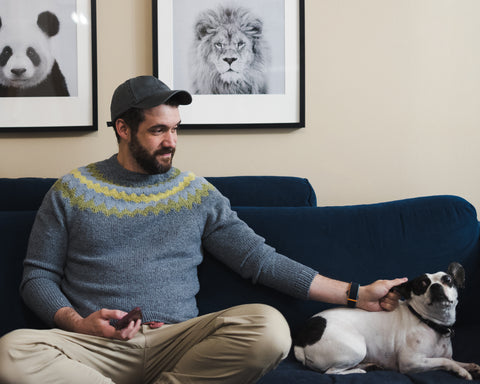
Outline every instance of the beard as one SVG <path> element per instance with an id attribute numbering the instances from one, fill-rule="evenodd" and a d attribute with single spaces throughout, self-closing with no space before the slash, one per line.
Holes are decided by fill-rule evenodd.
<path id="1" fill-rule="evenodd" d="M 151 154 L 139 142 L 136 135 L 134 134 L 129 144 L 128 145 L 131 153 L 135 160 L 146 173 L 151 175 L 158 174 L 162 174 L 167 172 L 171 169 L 173 157 L 175 152 L 175 148 L 164 148 L 156 151 Z M 157 156 L 161 155 L 171 153 L 171 157 L 167 161 L 162 163 L 157 160 Z"/>

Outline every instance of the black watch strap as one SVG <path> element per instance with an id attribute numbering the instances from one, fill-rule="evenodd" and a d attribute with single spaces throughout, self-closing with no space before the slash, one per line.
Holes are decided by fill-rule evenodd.
<path id="1" fill-rule="evenodd" d="M 358 283 L 352 282 L 350 285 L 349 289 L 347 292 L 347 306 L 350 308 L 355 308 L 357 304 L 360 285 Z"/>

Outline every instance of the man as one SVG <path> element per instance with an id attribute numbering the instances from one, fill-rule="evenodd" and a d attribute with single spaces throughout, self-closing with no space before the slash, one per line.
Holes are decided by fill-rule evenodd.
<path id="1" fill-rule="evenodd" d="M 321 276 L 315 271 L 275 252 L 231 210 L 228 200 L 204 179 L 172 167 L 180 121 L 178 105 L 187 105 L 193 100 L 186 91 L 173 91 L 155 77 L 141 76 L 126 81 L 117 88 L 111 101 L 111 116 L 119 146 L 118 154 L 106 160 L 77 169 L 59 179 L 48 193 L 38 212 L 30 238 L 21 289 L 24 300 L 53 330 L 17 330 L 0 339 L 0 383 L 252 383 L 274 367 L 287 355 L 291 343 L 288 325 L 279 311 L 264 305 L 245 305 L 198 317 L 195 296 L 198 291 L 197 267 L 202 261 L 202 247 L 244 277 L 297 297 L 343 304 L 347 302 L 348 284 Z M 389 290 L 406 279 L 395 279 L 360 287 L 357 306 L 369 310 L 394 309 L 399 298 Z M 125 328 L 118 330 L 112 324 L 138 305 L 143 311 L 143 321 L 133 321 Z"/>

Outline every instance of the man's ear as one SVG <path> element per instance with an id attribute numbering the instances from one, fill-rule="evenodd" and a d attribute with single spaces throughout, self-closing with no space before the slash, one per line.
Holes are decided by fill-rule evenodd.
<path id="1" fill-rule="evenodd" d="M 130 128 L 123 119 L 120 118 L 115 121 L 115 129 L 120 138 L 126 141 L 130 141 L 131 130 Z"/>

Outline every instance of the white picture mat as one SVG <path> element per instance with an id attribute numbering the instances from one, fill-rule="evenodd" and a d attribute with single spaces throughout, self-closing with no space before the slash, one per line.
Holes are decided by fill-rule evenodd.
<path id="1" fill-rule="evenodd" d="M 300 121 L 300 51 L 299 4 L 297 0 L 285 0 L 285 94 L 247 95 L 193 95 L 193 104 L 182 108 L 182 124 L 247 124 L 294 123 Z M 173 23 L 173 0 L 157 0 L 158 56 L 158 77 L 171 87 L 175 88 L 174 82 Z"/>
<path id="2" fill-rule="evenodd" d="M 80 21 L 77 23 L 78 95 L 67 97 L 20 97 L 0 98 L 0 129 L 5 128 L 23 127 L 27 128 L 42 127 L 48 127 L 89 126 L 93 125 L 93 98 L 92 65 L 91 0 L 77 0 L 77 15 Z"/>

